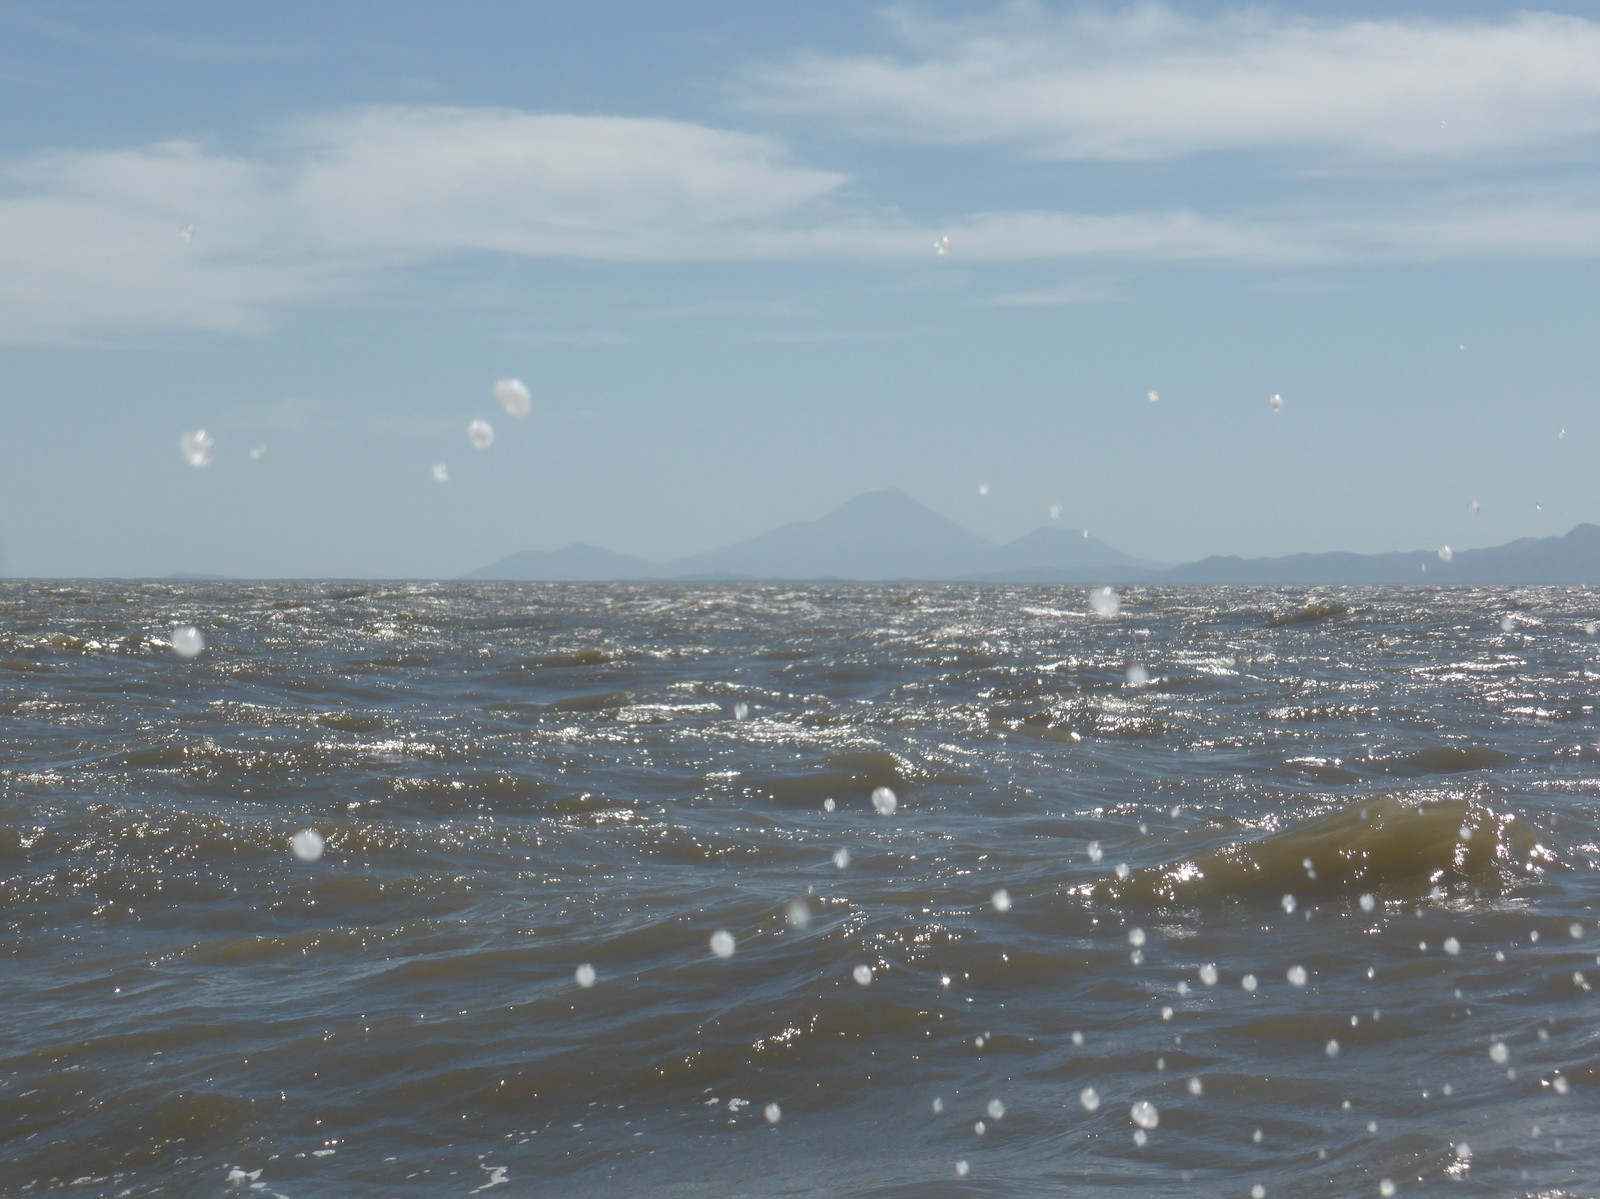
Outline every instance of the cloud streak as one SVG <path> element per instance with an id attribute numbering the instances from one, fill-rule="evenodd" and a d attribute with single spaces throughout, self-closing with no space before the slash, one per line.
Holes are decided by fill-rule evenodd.
<path id="1" fill-rule="evenodd" d="M 1454 161 L 1481 155 L 1567 150 L 1600 130 L 1600 22 L 1533 12 L 1492 20 L 1317 20 L 1257 9 L 1193 18 L 1153 4 L 1110 13 L 1081 9 L 1057 16 L 1034 4 L 1021 4 L 982 20 L 942 20 L 908 8 L 891 11 L 899 55 L 804 54 L 747 73 L 744 103 L 753 110 L 830 120 L 865 135 L 936 144 L 1004 143 L 1040 159 L 1138 161 L 1223 151 L 1266 150 L 1360 158 Z"/>

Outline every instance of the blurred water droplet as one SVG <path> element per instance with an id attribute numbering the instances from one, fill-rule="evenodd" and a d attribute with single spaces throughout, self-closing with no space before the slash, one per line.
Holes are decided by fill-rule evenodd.
<path id="1" fill-rule="evenodd" d="M 995 891 L 991 897 L 992 904 L 997 911 L 1004 913 L 1011 909 L 1012 903 L 1008 891 L 1002 888 Z"/>
<path id="2" fill-rule="evenodd" d="M 1296 964 L 1291 966 L 1286 973 L 1287 981 L 1295 987 L 1305 987 L 1309 978 L 1306 969 L 1301 965 Z"/>
<path id="3" fill-rule="evenodd" d="M 1448 563 L 1452 561 L 1453 557 L 1453 551 L 1449 545 L 1443 545 L 1437 550 L 1437 555 L 1441 562 Z"/>
<path id="4" fill-rule="evenodd" d="M 257 461 L 265 460 L 268 456 L 268 448 L 264 445 L 258 445 L 253 447 L 249 451 L 249 455 L 252 460 Z"/>
<path id="5" fill-rule="evenodd" d="M 710 938 L 710 948 L 714 955 L 722 959 L 728 959 L 735 953 L 736 943 L 734 936 L 726 930 L 717 930 Z"/>
<path id="6" fill-rule="evenodd" d="M 1187 1085 L 1187 1089 L 1190 1095 L 1197 1097 L 1203 1096 L 1203 1085 L 1202 1080 L 1196 1076 L 1189 1079 Z"/>
<path id="7" fill-rule="evenodd" d="M 1330 1058 L 1338 1056 L 1340 1049 L 1339 1042 L 1335 1039 L 1330 1039 L 1325 1046 L 1325 1053 Z"/>
<path id="8" fill-rule="evenodd" d="M 1469 514 L 1477 514 L 1482 510 L 1480 505 L 1477 501 L 1473 500 L 1469 501 L 1468 508 Z"/>
<path id="9" fill-rule="evenodd" d="M 1597 632 L 1600 632 L 1600 623 L 1593 621 L 1589 621 L 1584 624 L 1583 629 L 1586 635 L 1591 636 L 1595 636 Z"/>
<path id="10" fill-rule="evenodd" d="M 897 798 L 893 790 L 887 787 L 877 787 L 872 793 L 872 803 L 877 812 L 881 815 L 890 815 L 897 809 Z"/>
<path id="11" fill-rule="evenodd" d="M 1118 863 L 1113 871 L 1119 879 L 1125 879 L 1129 876 L 1130 870 L 1129 866 L 1125 863 Z"/>
<path id="12" fill-rule="evenodd" d="M 179 441 L 180 450 L 184 458 L 193 468 L 206 468 L 212 462 L 214 454 L 214 440 L 203 428 L 181 434 Z"/>
<path id="13" fill-rule="evenodd" d="M 1100 1105 L 1100 1098 L 1095 1088 L 1086 1086 L 1080 1093 L 1079 1099 L 1081 1105 L 1086 1111 L 1093 1112 L 1097 1110 Z"/>
<path id="14" fill-rule="evenodd" d="M 1568 927 L 1569 936 L 1573 939 L 1581 939 L 1584 933 L 1582 923 L 1574 920 Z"/>
<path id="15" fill-rule="evenodd" d="M 1213 986 L 1217 983 L 1219 976 L 1218 968 L 1215 964 L 1207 963 L 1200 966 L 1198 972 L 1200 980 L 1206 986 Z"/>
<path id="16" fill-rule="evenodd" d="M 1090 842 L 1087 847 L 1087 855 L 1092 863 L 1097 863 L 1101 861 L 1103 857 L 1103 852 L 1100 844 L 1097 842 Z"/>
<path id="17" fill-rule="evenodd" d="M 1283 406 L 1283 401 L 1281 395 L 1275 393 L 1268 401 L 1270 409 L 1275 412 L 1281 411 Z"/>
<path id="18" fill-rule="evenodd" d="M 1082 1032 L 1075 1029 L 1071 1034 L 1070 1040 L 1075 1047 L 1081 1047 L 1084 1043 L 1084 1038 Z"/>
<path id="19" fill-rule="evenodd" d="M 1241 980 L 1242 989 L 1249 993 L 1253 993 L 1257 990 L 1258 980 L 1254 974 L 1245 974 Z"/>
<path id="20" fill-rule="evenodd" d="M 1126 679 L 1129 686 L 1134 687 L 1143 687 L 1150 681 L 1150 675 L 1148 669 L 1141 664 L 1136 663 L 1129 666 L 1126 672 Z"/>
<path id="21" fill-rule="evenodd" d="M 1252 1135 L 1252 1139 L 1253 1143 L 1258 1144 L 1262 1143 L 1264 1135 L 1262 1129 L 1256 1128 Z"/>
<path id="22" fill-rule="evenodd" d="M 1365 893 L 1360 896 L 1359 904 L 1363 911 L 1370 912 L 1374 910 L 1376 906 L 1376 900 L 1375 896 L 1369 893 Z"/>
<path id="23" fill-rule="evenodd" d="M 1504 1042 L 1496 1041 L 1490 1046 L 1489 1053 L 1490 1059 L 1497 1064 L 1505 1064 L 1509 1059 L 1509 1050 Z"/>
<path id="24" fill-rule="evenodd" d="M 1049 515 L 1051 520 L 1059 520 L 1063 511 L 1062 505 L 1058 504 L 1051 504 L 1049 510 Z"/>
<path id="25" fill-rule="evenodd" d="M 982 482 L 977 487 L 977 494 L 981 497 L 986 497 L 990 491 L 990 485 L 986 482 Z"/>
<path id="26" fill-rule="evenodd" d="M 1257 1183 L 1252 1186 L 1250 1193 L 1250 1199 L 1265 1199 L 1266 1192 L 1265 1187 L 1261 1184 Z"/>
<path id="27" fill-rule="evenodd" d="M 495 398 L 510 416 L 521 418 L 528 415 L 531 409 L 531 399 L 529 391 L 520 379 L 512 378 L 498 381 L 494 385 L 492 390 Z"/>
<path id="28" fill-rule="evenodd" d="M 1159 1125 L 1159 1115 L 1158 1110 L 1150 1101 L 1141 1100 L 1134 1103 L 1130 1109 L 1130 1117 L 1139 1128 L 1147 1130 L 1154 1130 Z"/>
<path id="29" fill-rule="evenodd" d="M 1552 1081 L 1552 1086 L 1556 1093 L 1563 1095 L 1567 1094 L 1569 1090 L 1569 1083 L 1566 1077 L 1562 1075 L 1557 1075 Z"/>
<path id="30" fill-rule="evenodd" d="M 1133 1143 L 1138 1147 L 1143 1148 L 1147 1143 L 1148 1139 L 1148 1135 L 1146 1131 L 1142 1129 L 1136 1129 L 1132 1136 Z"/>
<path id="31" fill-rule="evenodd" d="M 1390 1199 L 1394 1195 L 1396 1190 L 1395 1185 L 1392 1180 L 1388 1178 L 1383 1178 L 1379 1184 L 1379 1194 L 1385 1199 Z"/>
<path id="32" fill-rule="evenodd" d="M 1566 431 L 1563 427 L 1558 430 L 1558 439 L 1564 439 L 1566 436 Z"/>
<path id="33" fill-rule="evenodd" d="M 1514 631 L 1516 624 L 1515 620 L 1511 615 L 1507 614 L 1499 622 L 1502 632 L 1507 633 Z"/>
<path id="34" fill-rule="evenodd" d="M 195 626 L 182 626 L 175 629 L 171 638 L 171 647 L 180 658 L 191 659 L 196 657 L 205 650 L 204 635 Z"/>
<path id="35" fill-rule="evenodd" d="M 431 468 L 431 477 L 437 483 L 447 483 L 449 480 L 449 473 L 447 464 L 443 463 L 436 463 Z"/>
<path id="36" fill-rule="evenodd" d="M 969 1163 L 965 1160 L 958 1160 L 955 1165 L 955 1172 L 957 1176 L 963 1178 L 967 1176 L 969 1172 Z"/>
<path id="37" fill-rule="evenodd" d="M 192 242 L 195 235 L 196 228 L 194 224 L 190 223 L 185 225 L 180 232 L 180 239 L 187 244 Z"/>
<path id="38" fill-rule="evenodd" d="M 1117 615 L 1120 609 L 1120 596 L 1111 586 L 1091 589 L 1088 595 L 1089 608 L 1097 615 L 1103 617 L 1111 617 Z"/>
<path id="39" fill-rule="evenodd" d="M 790 901 L 786 908 L 786 919 L 789 926 L 798 930 L 804 930 L 810 926 L 812 919 L 811 911 L 807 903 L 802 899 L 795 899 Z"/>
<path id="40" fill-rule="evenodd" d="M 1286 913 L 1292 913 L 1295 911 L 1297 904 L 1295 897 L 1291 894 L 1284 894 L 1280 901 L 1280 905 Z"/>
<path id="41" fill-rule="evenodd" d="M 1153 404 L 1158 403 L 1160 398 L 1159 393 L 1153 389 L 1147 393 L 1147 401 Z"/>
<path id="42" fill-rule="evenodd" d="M 851 858 L 847 849 L 841 848 L 833 855 L 833 862 L 836 867 L 840 869 L 844 869 L 849 865 Z"/>
<path id="43" fill-rule="evenodd" d="M 1146 940 L 1146 935 L 1143 929 L 1139 927 L 1133 927 L 1127 934 L 1129 943 L 1135 947 L 1139 947 L 1144 945 Z"/>
<path id="44" fill-rule="evenodd" d="M 942 234 L 935 240 L 934 247 L 938 255 L 943 256 L 949 252 L 951 245 L 951 240 L 948 234 Z"/>
<path id="45" fill-rule="evenodd" d="M 935 1097 L 932 1102 L 932 1111 L 936 1114 L 941 1114 L 944 1109 L 943 1098 Z"/>
<path id="46" fill-rule="evenodd" d="M 323 854 L 325 846 L 324 838 L 317 830 L 310 828 L 296 832 L 290 839 L 290 848 L 295 857 L 306 862 L 318 860 Z"/>
<path id="47" fill-rule="evenodd" d="M 1461 947 L 1457 938 L 1451 936 L 1446 939 L 1443 944 L 1443 948 L 1446 953 L 1452 956 L 1457 956 L 1460 952 Z"/>
<path id="48" fill-rule="evenodd" d="M 596 972 L 592 964 L 586 963 L 579 966 L 575 972 L 575 980 L 580 987 L 585 989 L 593 987 L 596 981 Z"/>
<path id="49" fill-rule="evenodd" d="M 988 1104 L 986 1109 L 988 1116 L 992 1119 L 998 1121 L 1004 1117 L 1006 1109 L 1004 1104 L 999 1098 L 993 1098 Z"/>
<path id="50" fill-rule="evenodd" d="M 852 976 L 857 985 L 868 986 L 873 980 L 873 971 L 871 967 L 865 964 L 859 964 L 852 970 Z"/>
<path id="51" fill-rule="evenodd" d="M 737 721 L 743 721 L 747 719 L 749 715 L 749 707 L 746 702 L 740 701 L 734 705 L 734 716 Z"/>
<path id="52" fill-rule="evenodd" d="M 782 1115 L 780 1106 L 777 1103 L 773 1102 L 767 1104 L 764 1109 L 764 1116 L 767 1122 L 774 1125 L 780 1121 Z"/>
<path id="53" fill-rule="evenodd" d="M 467 428 L 467 436 L 470 443 L 479 450 L 486 450 L 493 444 L 495 437 L 493 429 L 488 422 L 478 419 L 470 422 Z"/>
<path id="54" fill-rule="evenodd" d="M 836 808 L 836 801 L 831 797 L 827 797 L 823 803 L 824 812 L 832 813 Z"/>

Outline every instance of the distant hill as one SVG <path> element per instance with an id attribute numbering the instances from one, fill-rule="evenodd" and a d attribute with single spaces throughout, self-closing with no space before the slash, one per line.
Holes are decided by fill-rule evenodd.
<path id="1" fill-rule="evenodd" d="M 1580 524 L 1562 537 L 1524 538 L 1496 547 L 1456 551 L 1447 563 L 1434 550 L 1373 554 L 1335 553 L 1293 555 L 1275 558 L 1212 557 L 1178 566 L 1162 574 L 1159 581 L 1181 583 L 1340 584 L 1429 584 L 1600 585 L 1600 525 Z"/>
<path id="2" fill-rule="evenodd" d="M 1080 531 L 1045 526 L 1002 546 L 980 537 L 895 489 L 864 492 L 820 518 L 788 524 L 732 545 L 659 564 L 578 542 L 559 550 L 520 552 L 463 576 L 472 580 L 558 581 L 715 580 L 978 581 L 1031 583 L 1360 584 L 1545 584 L 1600 585 L 1600 526 L 1581 523 L 1563 537 L 1525 538 L 1497 547 L 1457 551 L 1447 563 L 1433 550 L 1369 554 L 1335 552 L 1270 558 L 1211 557 L 1170 568 L 1132 557 Z"/>
<path id="3" fill-rule="evenodd" d="M 469 580 L 506 580 L 551 582 L 564 581 L 613 581 L 659 577 L 661 569 L 642 559 L 582 543 L 573 543 L 557 551 L 526 551 L 508 556 L 462 577 Z"/>

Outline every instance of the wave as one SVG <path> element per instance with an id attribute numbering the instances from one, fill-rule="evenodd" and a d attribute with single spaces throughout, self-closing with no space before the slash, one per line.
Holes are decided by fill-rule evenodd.
<path id="1" fill-rule="evenodd" d="M 1473 799 L 1420 800 L 1391 796 L 1353 803 L 1323 817 L 1273 834 L 1087 885 L 1078 893 L 1115 903 L 1200 907 L 1230 900 L 1297 898 L 1315 900 L 1365 893 L 1417 894 L 1462 883 L 1501 894 L 1555 860 L 1529 825 Z"/>
<path id="2" fill-rule="evenodd" d="M 1349 605 L 1335 601 L 1330 602 L 1313 602 L 1291 611 L 1271 616 L 1266 622 L 1266 627 L 1271 628 L 1317 623 L 1347 616 L 1351 610 Z"/>

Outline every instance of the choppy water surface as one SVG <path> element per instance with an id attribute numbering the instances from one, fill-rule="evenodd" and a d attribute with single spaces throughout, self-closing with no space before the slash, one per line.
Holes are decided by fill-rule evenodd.
<path id="1" fill-rule="evenodd" d="M 1600 599 L 1579 590 L 1153 589 L 1126 593 L 1115 615 L 1096 615 L 1079 587 L 732 587 L 16 583 L 0 585 L 0 1193 L 114 1195 L 898 1195 L 1593 1196 L 1600 1181 L 1600 1021 L 1596 1021 L 1600 639 L 1586 632 Z M 177 624 L 198 626 L 208 648 L 186 661 L 167 644 Z M 327 839 L 321 859 L 301 861 L 289 838 L 310 827 Z"/>

